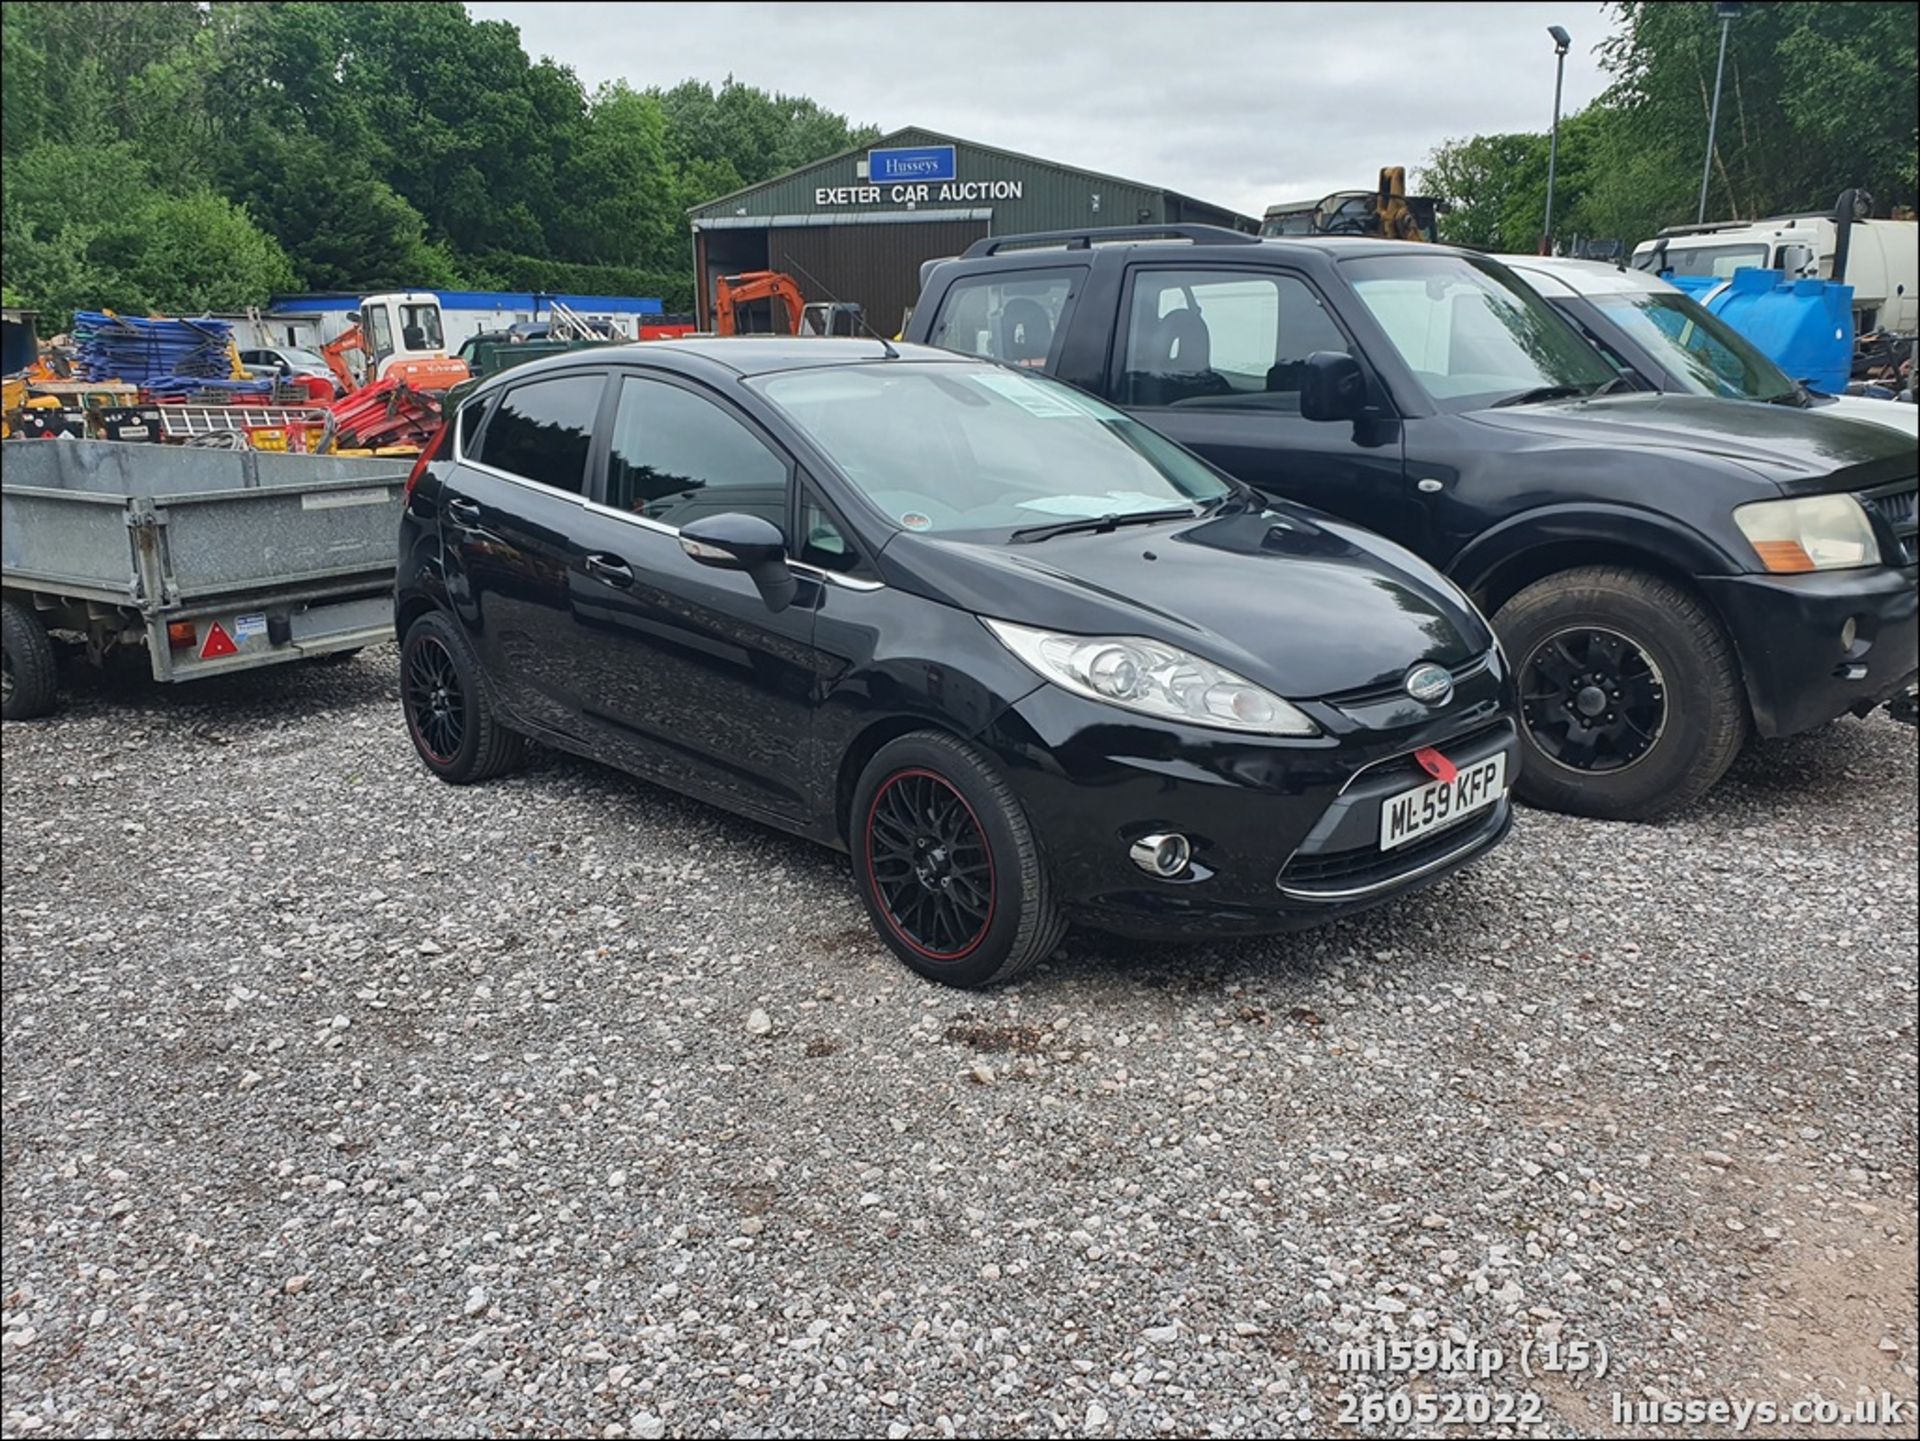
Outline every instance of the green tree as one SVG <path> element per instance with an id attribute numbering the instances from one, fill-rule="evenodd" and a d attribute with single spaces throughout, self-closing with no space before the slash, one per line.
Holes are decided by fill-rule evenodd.
<path id="1" fill-rule="evenodd" d="M 1732 26 L 1708 205 L 1710 219 L 1828 209 L 1842 189 L 1862 185 L 1876 196 L 1880 213 L 1914 201 L 1916 181 L 1916 6 L 1909 3 L 1783 0 L 1748 6 Z M 1702 0 L 1617 4 L 1622 30 L 1600 48 L 1612 82 L 1598 102 L 1562 123 L 1555 231 L 1636 241 L 1663 227 L 1694 220 L 1720 34 L 1714 7 Z M 1441 224 L 1445 237 L 1491 248 L 1532 250 L 1544 220 L 1546 136 L 1504 135 L 1451 140 L 1433 152 L 1420 183 L 1455 207 Z"/>
<path id="2" fill-rule="evenodd" d="M 7 179 L 0 202 L 9 286 L 40 308 L 196 306 L 253 286 L 255 302 L 286 283 L 344 292 L 471 281 L 508 287 L 654 293 L 676 305 L 693 290 L 685 211 L 692 204 L 861 143 L 875 135 L 808 100 L 729 82 L 640 92 L 617 83 L 588 98 L 568 68 L 528 57 L 514 26 L 475 20 L 453 0 L 321 3 L 317 0 L 5 0 L 0 7 L 0 105 Z"/>
<path id="3" fill-rule="evenodd" d="M 292 290 L 296 281 L 289 255 L 234 204 L 208 190 L 188 196 L 156 198 L 140 212 L 122 269 L 127 283 L 150 307 L 173 313 L 240 310 L 274 293 Z"/>

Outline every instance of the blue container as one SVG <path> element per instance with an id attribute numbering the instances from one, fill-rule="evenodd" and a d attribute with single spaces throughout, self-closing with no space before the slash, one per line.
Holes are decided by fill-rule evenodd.
<path id="1" fill-rule="evenodd" d="M 1787 279 L 1783 271 L 1746 267 L 1727 279 L 1710 276 L 1671 275 L 1664 277 L 1749 340 L 1789 376 L 1820 392 L 1843 395 L 1851 373 L 1855 337 L 1851 286 L 1813 278 Z"/>

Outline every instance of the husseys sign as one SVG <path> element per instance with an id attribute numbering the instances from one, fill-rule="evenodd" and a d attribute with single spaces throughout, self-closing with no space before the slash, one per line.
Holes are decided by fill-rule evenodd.
<path id="1" fill-rule="evenodd" d="M 909 204 L 989 200 L 1017 200 L 1023 198 L 1023 182 L 1004 180 L 959 181 L 953 145 L 873 149 L 867 157 L 867 183 L 815 188 L 815 205 L 822 207 L 889 203 Z"/>

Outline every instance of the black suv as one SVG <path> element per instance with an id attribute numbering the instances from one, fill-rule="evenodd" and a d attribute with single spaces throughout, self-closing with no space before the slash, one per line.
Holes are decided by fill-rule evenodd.
<path id="1" fill-rule="evenodd" d="M 1490 615 L 1519 676 L 1525 724 L 1521 793 L 1544 806 L 1611 818 L 1646 818 L 1699 797 L 1720 778 L 1749 734 L 1784 736 L 1908 695 L 1916 671 L 1915 447 L 1890 431 L 1786 407 L 1754 407 L 1694 396 L 1626 393 L 1614 370 L 1563 318 L 1495 260 L 1452 248 L 1362 239 L 1261 239 L 1207 226 L 993 237 L 926 269 L 907 338 L 1047 372 L 1130 412 L 1259 489 L 1363 523 L 1441 567 Z"/>

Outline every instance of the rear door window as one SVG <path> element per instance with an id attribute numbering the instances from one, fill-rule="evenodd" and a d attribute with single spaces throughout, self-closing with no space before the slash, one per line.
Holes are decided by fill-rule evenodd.
<path id="1" fill-rule="evenodd" d="M 950 350 L 1031 368 L 1046 368 L 1058 350 L 1084 270 L 1072 268 L 970 276 L 950 286 L 930 337 L 931 344 Z"/>
<path id="2" fill-rule="evenodd" d="M 487 466 L 575 495 L 584 493 L 587 457 L 606 379 L 602 373 L 572 375 L 516 386 L 503 394 L 480 438 L 480 454 L 475 458 Z"/>
<path id="3" fill-rule="evenodd" d="M 662 380 L 627 375 L 621 379 L 607 461 L 606 504 L 678 528 L 701 516 L 731 512 L 761 516 L 787 535 L 788 465 L 743 420 L 704 396 Z"/>

